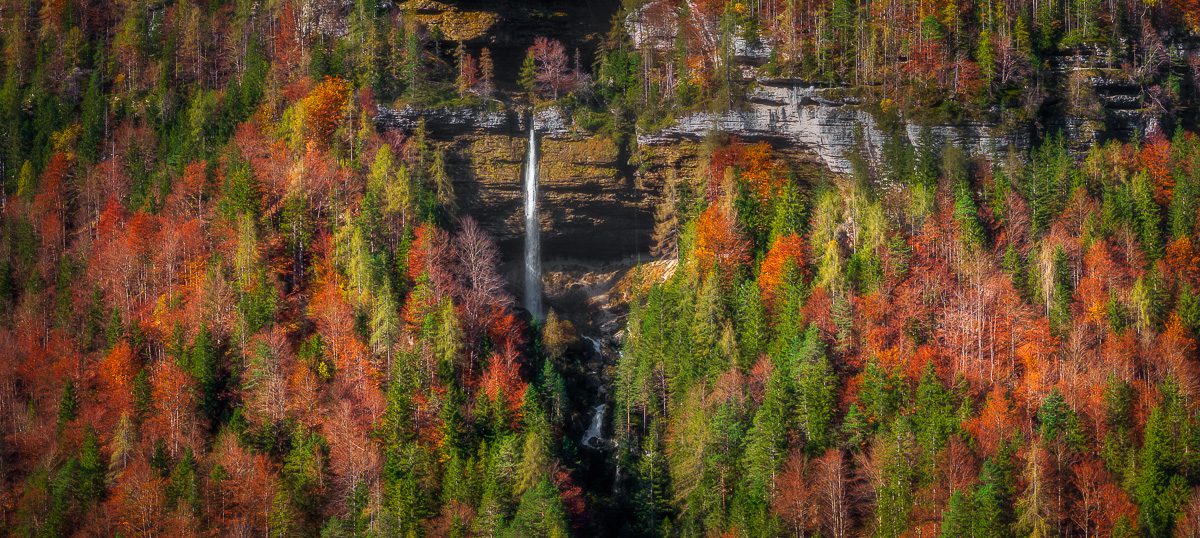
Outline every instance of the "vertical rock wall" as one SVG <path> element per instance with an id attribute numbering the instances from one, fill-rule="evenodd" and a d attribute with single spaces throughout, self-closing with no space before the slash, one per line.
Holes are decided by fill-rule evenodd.
<path id="1" fill-rule="evenodd" d="M 617 145 L 604 136 L 550 135 L 541 138 L 540 178 L 540 218 L 542 225 L 542 245 L 544 259 L 615 260 L 647 252 L 654 211 L 662 184 L 654 178 L 638 179 L 622 170 Z M 459 205 L 480 222 L 499 242 L 506 253 L 519 252 L 523 230 L 522 178 L 527 141 L 522 134 L 470 133 L 452 137 L 444 142 Z"/>

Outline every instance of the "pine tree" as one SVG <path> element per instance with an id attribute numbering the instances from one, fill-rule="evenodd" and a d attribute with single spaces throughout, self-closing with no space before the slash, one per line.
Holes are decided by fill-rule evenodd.
<path id="1" fill-rule="evenodd" d="M 646 535 L 667 534 L 663 532 L 668 525 L 672 507 L 672 493 L 666 452 L 663 447 L 658 425 L 656 422 L 649 424 L 648 433 L 641 441 L 642 452 L 637 461 L 636 470 L 637 483 L 634 495 L 634 508 L 636 515 L 638 530 Z"/>
<path id="2" fill-rule="evenodd" d="M 837 378 L 830 363 L 818 329 L 814 325 L 804 332 L 803 340 L 795 342 L 799 347 L 795 352 L 791 367 L 796 385 L 796 396 L 794 402 L 797 423 L 805 438 L 805 451 L 811 455 L 820 454 L 833 443 L 833 421 L 836 405 Z M 780 368 L 788 368 L 786 361 Z"/>
<path id="3" fill-rule="evenodd" d="M 737 329 L 737 340 L 739 353 L 737 366 L 744 370 L 748 370 L 767 349 L 769 341 L 769 333 L 767 325 L 767 314 L 761 300 L 758 287 L 748 280 L 738 285 L 734 297 L 734 311 Z"/>
<path id="4" fill-rule="evenodd" d="M 456 209 L 456 196 L 452 181 L 447 170 L 445 162 L 445 149 L 437 148 L 433 154 L 433 159 L 430 165 L 430 176 L 433 182 L 434 187 L 438 204 L 445 211 L 453 214 Z"/>
<path id="5" fill-rule="evenodd" d="M 976 61 L 979 66 L 981 75 L 988 92 L 990 93 L 992 84 L 995 77 L 995 49 L 992 39 L 992 34 L 990 29 L 986 27 L 981 30 L 978 39 L 978 46 L 976 52 Z"/>
<path id="6" fill-rule="evenodd" d="M 955 195 L 954 216 L 959 225 L 961 238 L 968 250 L 978 251 L 984 247 L 986 238 L 983 226 L 979 219 L 977 206 L 970 190 L 969 184 L 965 180 L 957 183 L 954 191 Z"/>
<path id="7" fill-rule="evenodd" d="M 424 47 L 419 34 L 420 30 L 413 13 L 409 12 L 404 14 L 403 18 L 405 23 L 401 36 L 403 40 L 401 48 L 402 54 L 401 69 L 405 95 L 412 99 L 421 99 L 426 89 L 424 77 Z"/>
<path id="8" fill-rule="evenodd" d="M 1161 257 L 1163 246 L 1161 231 L 1161 209 L 1154 198 L 1154 188 L 1147 174 L 1139 172 L 1132 180 L 1132 189 L 1135 219 L 1135 232 L 1147 257 L 1152 260 Z"/>
<path id="9" fill-rule="evenodd" d="M 537 85 L 537 68 L 533 50 L 531 49 L 527 51 L 518 75 L 518 85 L 529 97 L 532 101 Z"/>
<path id="10" fill-rule="evenodd" d="M 68 379 L 64 385 L 59 401 L 57 419 L 57 425 L 60 432 L 70 422 L 77 418 L 79 409 L 79 403 L 74 380 Z"/>
<path id="11" fill-rule="evenodd" d="M 186 509 L 198 514 L 201 507 L 202 498 L 200 478 L 196 460 L 191 449 L 187 448 L 170 473 L 169 482 L 167 488 L 167 505 L 177 506 L 181 509 Z"/>
<path id="12" fill-rule="evenodd" d="M 80 474 L 79 495 L 82 503 L 86 505 L 101 499 L 105 490 L 105 467 L 101 458 L 97 436 L 93 428 L 89 425 L 85 430 L 84 437 L 81 445 L 79 458 Z"/>
<path id="13" fill-rule="evenodd" d="M 787 434 L 791 420 L 788 412 L 789 402 L 792 398 L 791 381 L 788 377 L 788 373 L 779 367 L 773 369 L 768 379 L 762 403 L 754 415 L 751 426 L 746 436 L 746 446 L 743 465 L 747 471 L 743 479 L 749 495 L 755 498 L 756 504 L 765 509 L 770 493 L 774 488 L 775 477 L 779 467 L 785 456 L 787 447 Z"/>
<path id="14" fill-rule="evenodd" d="M 547 422 L 537 403 L 532 396 L 534 391 L 527 391 L 524 408 L 526 421 L 521 461 L 516 472 L 515 494 L 521 494 L 532 488 L 536 487 L 552 469 L 554 464 L 553 449 L 553 439 Z"/>
<path id="15" fill-rule="evenodd" d="M 1071 319 L 1071 309 L 1073 290 L 1070 262 L 1064 250 L 1060 247 L 1055 249 L 1052 268 L 1051 283 L 1051 292 L 1052 302 L 1050 308 L 1049 315 L 1052 327 L 1058 335 L 1065 334 L 1070 329 Z"/>
<path id="16" fill-rule="evenodd" d="M 1193 449 L 1195 426 L 1173 381 L 1168 380 L 1161 389 L 1162 402 L 1153 408 L 1146 423 L 1143 444 L 1138 459 L 1138 466 L 1131 494 L 1139 506 L 1139 522 L 1147 535 L 1157 537 L 1170 536 L 1177 516 L 1188 500 L 1190 489 L 1183 474 L 1184 456 Z"/>
<path id="17" fill-rule="evenodd" d="M 980 482 L 973 493 L 974 516 L 972 520 L 972 536 L 1009 536 L 1012 517 L 1012 499 L 1015 493 L 1015 479 L 1011 461 L 1011 449 L 1005 447 L 994 457 L 985 461 L 980 474 Z"/>
<path id="18" fill-rule="evenodd" d="M 197 334 L 182 366 L 196 381 L 199 392 L 198 405 L 204 416 L 215 422 L 219 417 L 221 404 L 220 397 L 220 353 L 211 333 L 206 325 L 202 325 Z"/>
<path id="19" fill-rule="evenodd" d="M 87 162 L 94 162 L 98 160 L 99 154 L 99 147 L 104 136 L 106 108 L 104 100 L 101 75 L 101 70 L 95 70 L 89 78 L 81 106 L 80 115 L 82 130 L 78 147 L 78 152 Z"/>
<path id="20" fill-rule="evenodd" d="M 532 487 L 528 488 L 521 497 L 512 521 L 500 535 L 506 537 L 542 536 L 549 538 L 564 538 L 570 534 L 564 506 L 557 490 L 549 480 L 543 478 Z"/>
<path id="21" fill-rule="evenodd" d="M 680 394 L 698 380 L 705 379 L 708 375 L 722 370 L 721 357 L 718 344 L 721 324 L 720 296 L 715 279 L 708 279 L 702 284 L 693 313 L 691 328 L 691 338 L 690 359 L 681 366 L 682 370 L 673 382 L 680 383 L 673 392 Z"/>
<path id="22" fill-rule="evenodd" d="M 27 201 L 31 201 L 37 189 L 36 178 L 33 165 L 30 160 L 25 160 L 22 165 L 18 174 L 16 193 L 17 197 Z"/>
<path id="23" fill-rule="evenodd" d="M 936 463 L 935 458 L 942 450 L 952 435 L 958 431 L 961 418 L 952 394 L 943 386 L 931 363 L 926 368 L 917 387 L 911 420 L 917 443 L 921 448 L 920 456 L 926 476 L 934 476 Z"/>
<path id="24" fill-rule="evenodd" d="M 1051 137 L 1033 152 L 1032 163 L 1028 170 L 1022 191 L 1030 206 L 1032 227 L 1031 232 L 1035 237 L 1048 229 L 1050 224 L 1061 212 L 1065 206 L 1068 194 L 1073 187 L 1076 173 L 1074 160 L 1068 153 L 1062 134 Z"/>
<path id="25" fill-rule="evenodd" d="M 374 352 L 379 355 L 383 355 L 386 361 L 387 371 L 390 377 L 393 360 L 394 345 L 400 333 L 400 324 L 399 314 L 390 287 L 385 287 L 375 298 L 372 310 L 370 343 Z"/>

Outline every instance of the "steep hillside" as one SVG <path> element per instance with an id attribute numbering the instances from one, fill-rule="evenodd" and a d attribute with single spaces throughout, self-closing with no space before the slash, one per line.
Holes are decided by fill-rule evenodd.
<path id="1" fill-rule="evenodd" d="M 20 536 L 1192 536 L 1200 529 L 1200 142 L 1195 133 L 1200 82 L 1200 6 L 1193 1 L 558 0 L 0 0 L 0 534 Z"/>

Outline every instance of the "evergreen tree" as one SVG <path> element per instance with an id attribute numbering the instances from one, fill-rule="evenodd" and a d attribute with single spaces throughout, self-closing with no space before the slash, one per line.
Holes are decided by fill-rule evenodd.
<path id="1" fill-rule="evenodd" d="M 1031 165 L 1028 170 L 1023 186 L 1022 193 L 1029 202 L 1031 215 L 1032 233 L 1036 236 L 1047 230 L 1051 221 L 1059 215 L 1065 206 L 1068 194 L 1072 188 L 1075 180 L 1075 168 L 1074 161 L 1067 150 L 1062 134 L 1051 137 L 1033 152 Z"/>
<path id="2" fill-rule="evenodd" d="M 221 391 L 220 366 L 221 354 L 213 337 L 206 325 L 202 325 L 196 336 L 190 349 L 181 365 L 196 381 L 198 392 L 198 406 L 203 415 L 213 421 L 214 426 L 219 418 L 222 406 L 221 397 Z"/>
<path id="3" fill-rule="evenodd" d="M 64 385 L 59 401 L 57 419 L 57 425 L 60 432 L 70 422 L 76 419 L 78 415 L 79 403 L 74 381 L 69 378 Z"/>
<path id="4" fill-rule="evenodd" d="M 670 527 L 672 493 L 667 459 L 659 431 L 659 425 L 655 422 L 648 425 L 648 433 L 641 441 L 642 452 L 636 463 L 636 486 L 633 503 L 639 532 L 646 535 L 667 534 Z"/>
<path id="5" fill-rule="evenodd" d="M 292 431 L 290 451 L 284 456 L 281 472 L 282 484 L 281 492 L 285 494 L 292 512 L 302 518 L 306 527 L 316 522 L 311 519 L 318 515 L 322 506 L 324 485 L 327 480 L 325 464 L 328 459 L 328 445 L 320 433 L 309 430 L 302 426 L 298 426 Z"/>
<path id="6" fill-rule="evenodd" d="M 1149 536 L 1160 537 L 1170 536 L 1176 519 L 1191 495 L 1186 477 L 1182 474 L 1185 462 L 1183 455 L 1193 453 L 1195 427 L 1172 380 L 1162 386 L 1162 402 L 1152 409 L 1146 424 L 1143 443 L 1138 459 L 1138 466 L 1132 489 L 1132 495 L 1139 507 L 1139 522 L 1144 533 Z"/>
<path id="7" fill-rule="evenodd" d="M 181 509 L 189 510 L 198 515 L 201 508 L 202 496 L 200 479 L 197 464 L 190 448 L 184 450 L 183 456 L 179 460 L 171 471 L 167 488 L 167 505 L 177 506 Z"/>
<path id="8" fill-rule="evenodd" d="M 1051 280 L 1052 284 L 1052 302 L 1050 306 L 1049 315 L 1052 327 L 1057 334 L 1064 335 L 1070 328 L 1073 291 L 1070 263 L 1064 250 L 1059 246 L 1054 252 Z"/>
<path id="9" fill-rule="evenodd" d="M 88 505 L 101 499 L 105 492 L 105 474 L 106 470 L 100 454 L 98 439 L 94 429 L 89 425 L 85 430 L 83 439 L 80 447 L 79 462 L 79 496 L 82 504 Z"/>
<path id="10" fill-rule="evenodd" d="M 744 370 L 748 370 L 766 349 L 769 339 L 765 308 L 762 303 L 757 286 L 748 280 L 738 284 L 734 297 L 734 314 L 737 321 L 737 335 L 739 355 L 738 360 L 738 366 Z"/>
<path id="11" fill-rule="evenodd" d="M 820 454 L 833 443 L 833 422 L 836 406 L 837 378 L 833 371 L 818 329 L 810 326 L 804 334 L 803 339 L 795 342 L 798 347 L 790 361 L 778 367 L 791 370 L 796 384 L 794 404 L 797 424 L 805 439 L 805 451 L 812 455 Z"/>
<path id="12" fill-rule="evenodd" d="M 547 480 L 543 478 L 532 487 L 528 488 L 521 497 L 517 510 L 510 524 L 502 531 L 501 536 L 521 537 L 564 538 L 570 535 L 565 510 L 556 488 Z"/>
<path id="13" fill-rule="evenodd" d="M 518 85 L 532 100 L 537 84 L 536 77 L 536 64 L 532 49 L 526 53 L 518 74 Z"/>
<path id="14" fill-rule="evenodd" d="M 1144 173 L 1139 173 L 1134 176 L 1131 184 L 1133 199 L 1135 219 L 1134 225 L 1135 232 L 1147 257 L 1151 259 L 1157 259 L 1162 255 L 1163 242 L 1161 232 L 1161 209 L 1154 198 L 1154 189 L 1148 176 Z"/>
<path id="15" fill-rule="evenodd" d="M 978 39 L 978 45 L 975 56 L 980 69 L 980 73 L 985 85 L 985 89 L 990 90 L 996 74 L 996 53 L 992 38 L 992 34 L 990 28 L 984 27 L 980 32 Z"/>

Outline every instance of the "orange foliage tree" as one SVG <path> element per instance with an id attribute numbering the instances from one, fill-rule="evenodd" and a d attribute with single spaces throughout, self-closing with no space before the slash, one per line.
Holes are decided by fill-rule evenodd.
<path id="1" fill-rule="evenodd" d="M 106 389 L 106 400 L 109 406 L 119 410 L 124 409 L 130 398 L 133 379 L 137 374 L 137 368 L 136 359 L 129 343 L 122 339 L 104 358 L 101 362 L 100 369 L 101 378 Z"/>
<path id="2" fill-rule="evenodd" d="M 335 131 L 344 120 L 350 96 L 350 87 L 348 82 L 338 77 L 326 77 L 326 79 L 317 85 L 302 102 L 305 124 L 311 139 L 315 140 L 322 144 L 328 144 Z"/>
<path id="3" fill-rule="evenodd" d="M 521 407 L 524 400 L 527 385 L 521 378 L 517 352 L 510 348 L 491 354 L 482 381 L 482 394 L 495 404 L 503 407 L 514 425 L 518 423 L 521 417 Z"/>
<path id="4" fill-rule="evenodd" d="M 750 250 L 749 241 L 742 235 L 732 209 L 722 207 L 722 204 L 713 204 L 701 214 L 697 223 L 697 233 L 695 256 L 700 271 L 705 275 L 714 270 L 719 275 L 723 283 L 729 283 L 738 270 L 745 266 L 750 261 Z"/>
<path id="5" fill-rule="evenodd" d="M 1170 243 L 1166 248 L 1164 258 L 1169 274 L 1182 281 L 1190 284 L 1194 287 L 1200 285 L 1200 255 L 1195 248 L 1190 236 L 1182 235 Z"/>
<path id="6" fill-rule="evenodd" d="M 759 275 L 758 283 L 764 303 L 772 310 L 776 308 L 781 285 L 788 274 L 789 268 L 799 271 L 804 268 L 804 242 L 796 233 L 785 235 L 777 237 L 763 260 Z"/>
<path id="7" fill-rule="evenodd" d="M 770 145 L 765 142 L 759 142 L 745 147 L 742 157 L 742 179 L 746 181 L 760 200 L 768 200 L 777 193 L 783 182 L 783 177 Z"/>
<path id="8" fill-rule="evenodd" d="M 1171 143 L 1157 131 L 1142 147 L 1138 159 L 1142 167 L 1146 170 L 1154 184 L 1156 201 L 1161 204 L 1167 203 L 1171 198 L 1175 182 L 1172 173 Z"/>
<path id="9" fill-rule="evenodd" d="M 745 181 L 760 201 L 767 201 L 778 192 L 784 181 L 783 170 L 775 156 L 772 148 L 766 141 L 747 145 L 735 139 L 713 151 L 709 160 L 709 200 L 717 199 L 723 188 L 728 187 L 724 184 L 727 171 L 732 170 L 737 172 L 741 180 Z"/>
<path id="10" fill-rule="evenodd" d="M 158 534 L 165 515 L 164 482 L 163 478 L 143 460 L 139 458 L 120 473 L 112 494 L 106 504 L 115 513 L 117 525 L 129 536 L 153 536 Z"/>

